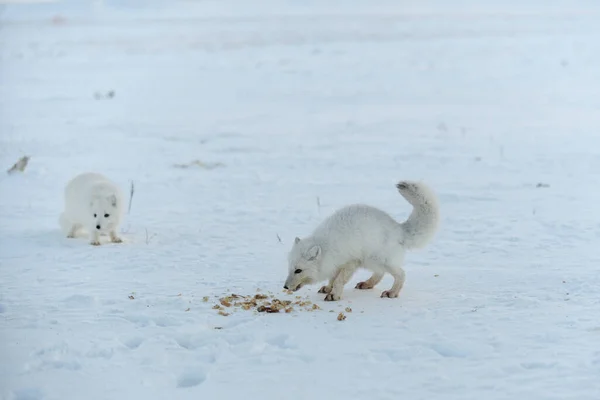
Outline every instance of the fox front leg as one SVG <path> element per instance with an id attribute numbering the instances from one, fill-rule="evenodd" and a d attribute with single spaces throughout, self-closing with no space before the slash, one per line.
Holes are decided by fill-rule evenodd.
<path id="1" fill-rule="evenodd" d="M 327 295 L 324 300 L 327 301 L 336 301 L 340 300 L 342 295 L 344 286 L 346 285 L 351 278 L 358 267 L 358 263 L 354 262 L 349 262 L 339 267 L 339 271 L 333 282 L 331 291 Z"/>
<path id="2" fill-rule="evenodd" d="M 318 292 L 319 293 L 324 293 L 329 294 L 332 290 L 333 285 L 335 280 L 339 274 L 340 272 L 340 270 L 338 270 L 334 275 L 331 279 L 330 277 L 328 284 L 324 286 L 322 286 Z"/>
<path id="3" fill-rule="evenodd" d="M 122 243 L 122 239 L 118 237 L 116 231 L 112 230 L 109 234 L 110 236 L 111 242 L 116 243 Z"/>
<path id="4" fill-rule="evenodd" d="M 95 246 L 99 246 L 100 244 L 100 235 L 99 231 L 95 230 L 91 232 L 91 239 L 90 244 Z"/>

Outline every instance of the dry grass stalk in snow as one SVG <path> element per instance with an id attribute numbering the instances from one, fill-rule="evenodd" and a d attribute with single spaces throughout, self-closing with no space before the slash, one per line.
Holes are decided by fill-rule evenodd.
<path id="1" fill-rule="evenodd" d="M 130 213 L 132 204 L 132 200 L 134 195 L 134 183 L 135 182 L 131 181 L 130 190 L 130 195 L 128 209 L 128 214 Z"/>
<path id="2" fill-rule="evenodd" d="M 148 245 L 150 243 L 151 239 L 155 237 L 158 234 L 152 234 L 150 235 L 146 227 L 145 232 L 145 243 Z"/>
<path id="3" fill-rule="evenodd" d="M 24 172 L 24 171 L 28 164 L 30 157 L 28 156 L 23 156 L 9 169 L 7 171 L 8 174 L 12 174 L 18 171 L 19 172 Z"/>

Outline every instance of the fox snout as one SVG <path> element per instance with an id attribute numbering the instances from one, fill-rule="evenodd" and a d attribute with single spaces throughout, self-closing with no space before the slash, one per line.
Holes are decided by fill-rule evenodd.
<path id="1" fill-rule="evenodd" d="M 302 287 L 304 286 L 304 282 L 299 282 L 295 279 L 295 276 L 291 276 L 293 277 L 287 279 L 284 284 L 283 288 L 287 290 L 297 291 L 298 290 Z"/>
<path id="2" fill-rule="evenodd" d="M 285 282 L 283 286 L 284 289 L 289 290 L 294 290 L 296 285 L 293 284 L 292 279 L 291 279 L 288 277 Z"/>
<path id="3" fill-rule="evenodd" d="M 103 223 L 99 221 L 95 221 L 95 222 L 94 226 L 96 230 L 101 231 L 107 231 L 112 229 L 114 225 L 115 224 L 110 221 L 103 221 Z"/>

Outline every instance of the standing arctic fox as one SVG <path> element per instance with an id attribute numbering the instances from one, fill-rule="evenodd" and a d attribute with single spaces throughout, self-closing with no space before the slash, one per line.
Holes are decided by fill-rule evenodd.
<path id="1" fill-rule="evenodd" d="M 402 268 L 405 250 L 421 248 L 429 243 L 438 229 L 439 221 L 439 205 L 436 195 L 423 183 L 408 181 L 400 181 L 396 186 L 399 192 L 413 207 L 413 211 L 405 222 L 399 223 L 382 210 L 366 205 L 350 205 L 339 210 L 322 222 L 309 237 L 301 239 L 296 237 L 288 256 L 289 272 L 283 288 L 296 291 L 306 284 L 313 284 L 328 278 L 328 284 L 320 289 L 318 293 L 327 293 L 324 301 L 335 301 L 340 299 L 345 285 L 360 266 L 372 271 L 372 276 L 367 280 L 356 285 L 356 289 L 371 289 L 380 282 L 386 272 L 393 276 L 394 282 L 391 288 L 382 292 L 381 297 L 396 298 L 404 285 L 405 273 Z"/>
<path id="2" fill-rule="evenodd" d="M 95 173 L 82 173 L 67 183 L 65 190 L 65 210 L 60 216 L 59 222 L 64 233 L 69 238 L 74 238 L 79 230 L 86 229 L 90 236 L 90 245 L 100 245 L 100 234 L 108 234 L 112 242 L 117 243 L 123 242 L 116 234 L 122 215 L 122 195 L 117 185 L 101 174 Z"/>

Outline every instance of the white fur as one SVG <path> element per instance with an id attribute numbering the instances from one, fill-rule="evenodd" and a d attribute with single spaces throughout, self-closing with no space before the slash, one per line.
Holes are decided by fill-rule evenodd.
<path id="1" fill-rule="evenodd" d="M 90 237 L 90 244 L 100 245 L 100 234 L 108 234 L 112 242 L 118 243 L 122 241 L 116 234 L 121 220 L 123 207 L 122 195 L 117 185 L 101 174 L 95 173 L 83 173 L 70 180 L 65 188 L 65 208 L 59 219 L 63 233 L 70 238 L 75 237 L 79 231 L 86 230 Z"/>
<path id="2" fill-rule="evenodd" d="M 289 271 L 284 287 L 296 291 L 306 284 L 312 284 L 328 279 L 328 285 L 322 287 L 319 292 L 327 294 L 325 301 L 340 300 L 343 291 L 343 287 L 360 266 L 374 272 L 369 279 L 356 285 L 357 289 L 370 289 L 380 282 L 386 272 L 394 276 L 394 283 L 391 289 L 383 292 L 380 297 L 397 297 L 404 284 L 405 273 L 402 268 L 405 251 L 424 247 L 431 241 L 438 228 L 439 222 L 439 205 L 436 195 L 424 184 L 419 182 L 403 181 L 396 185 L 399 192 L 413 207 L 413 211 L 405 222 L 399 223 L 385 212 L 371 206 L 359 204 L 347 206 L 337 211 L 321 223 L 310 236 L 302 239 L 296 238 L 288 255 Z"/>

